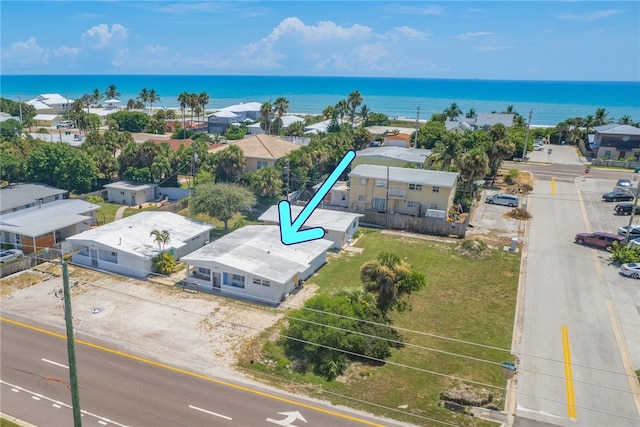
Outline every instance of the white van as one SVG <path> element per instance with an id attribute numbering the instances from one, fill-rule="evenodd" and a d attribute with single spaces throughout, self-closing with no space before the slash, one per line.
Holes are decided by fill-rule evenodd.
<path id="1" fill-rule="evenodd" d="M 519 203 L 519 199 L 517 196 L 508 194 L 501 194 L 491 195 L 493 196 L 488 196 L 485 203 L 502 205 L 512 207 L 518 207 Z"/>

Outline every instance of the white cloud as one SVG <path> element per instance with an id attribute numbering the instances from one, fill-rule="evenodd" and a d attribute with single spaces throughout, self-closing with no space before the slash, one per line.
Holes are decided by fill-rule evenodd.
<path id="1" fill-rule="evenodd" d="M 405 6 L 396 7 L 396 6 L 389 9 L 390 12 L 400 14 L 423 15 L 427 15 L 438 16 L 443 15 L 445 12 L 444 8 L 436 5 L 430 5 L 425 7 Z"/>
<path id="2" fill-rule="evenodd" d="M 81 49 L 76 47 L 70 47 L 63 45 L 58 48 L 51 51 L 52 55 L 59 58 L 63 58 L 74 59 L 81 53 Z"/>
<path id="3" fill-rule="evenodd" d="M 469 32 L 458 35 L 454 37 L 460 40 L 466 40 L 470 38 L 480 37 L 484 37 L 494 35 L 494 32 L 481 31 L 479 32 Z"/>
<path id="4" fill-rule="evenodd" d="M 138 70 L 147 70 L 151 71 L 161 69 L 168 69 L 176 65 L 181 57 L 180 52 L 172 52 L 167 46 L 155 45 L 147 45 L 142 49 L 133 53 L 127 48 L 117 50 L 112 61 L 112 65 L 119 68 L 132 68 Z"/>
<path id="5" fill-rule="evenodd" d="M 275 28 L 272 31 L 264 40 L 272 42 L 285 38 L 302 37 L 303 41 L 310 42 L 324 42 L 332 40 L 347 40 L 355 38 L 369 37 L 371 33 L 371 28 L 363 25 L 355 24 L 350 27 L 342 27 L 337 25 L 331 21 L 319 21 L 316 26 L 310 25 L 305 25 L 298 17 L 291 17 L 285 19 Z"/>
<path id="6" fill-rule="evenodd" d="M 557 19 L 566 20 L 570 20 L 582 22 L 591 22 L 600 19 L 616 15 L 622 12 L 621 10 L 617 9 L 611 9 L 607 10 L 599 10 L 587 13 L 581 14 L 566 14 L 557 16 Z"/>
<path id="7" fill-rule="evenodd" d="M 82 35 L 82 42 L 90 47 L 97 48 L 104 48 L 124 40 L 128 37 L 129 30 L 122 25 L 114 23 L 111 27 L 111 30 L 107 24 L 100 24 L 89 29 Z"/>
<path id="8" fill-rule="evenodd" d="M 425 40 L 432 34 L 428 32 L 421 31 L 405 26 L 399 27 L 393 29 L 392 33 L 386 33 L 395 41 L 401 41 L 402 39 Z"/>
<path id="9" fill-rule="evenodd" d="M 49 59 L 50 54 L 43 48 L 38 45 L 35 37 L 31 37 L 25 41 L 19 41 L 12 43 L 10 47 L 2 50 L 2 59 L 5 64 L 20 66 L 31 66 L 41 64 L 47 64 Z"/>

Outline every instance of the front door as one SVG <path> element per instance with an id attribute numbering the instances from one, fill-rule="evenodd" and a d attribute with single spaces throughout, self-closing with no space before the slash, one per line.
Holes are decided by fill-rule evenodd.
<path id="1" fill-rule="evenodd" d="M 96 249 L 92 249 L 90 250 L 91 256 L 91 263 L 92 267 L 98 267 L 98 258 L 97 251 Z"/>

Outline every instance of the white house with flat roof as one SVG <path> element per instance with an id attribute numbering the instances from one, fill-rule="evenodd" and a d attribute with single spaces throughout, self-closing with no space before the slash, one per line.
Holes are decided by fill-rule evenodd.
<path id="1" fill-rule="evenodd" d="M 95 212 L 100 206 L 78 199 L 63 199 L 40 204 L 0 215 L 0 235 L 2 243 L 10 244 L 26 253 L 31 253 L 45 248 L 52 247 L 71 236 L 86 230 L 95 223 Z"/>
<path id="2" fill-rule="evenodd" d="M 66 240 L 73 244 L 73 251 L 72 262 L 79 264 L 132 277 L 143 278 L 152 273 L 152 259 L 161 253 L 159 245 L 151 234 L 153 230 L 168 231 L 171 239 L 164 248 L 177 260 L 208 243 L 210 231 L 214 227 L 170 212 L 142 212 L 70 237 Z"/>
<path id="3" fill-rule="evenodd" d="M 364 214 L 316 208 L 304 224 L 301 230 L 317 227 L 322 227 L 325 231 L 325 237 L 323 238 L 333 242 L 332 248 L 340 250 L 351 241 L 359 226 L 359 218 L 363 217 Z M 272 206 L 257 219 L 263 221 L 265 225 L 280 225 L 279 218 L 278 205 Z M 291 217 L 295 220 L 303 209 L 302 206 L 291 205 Z"/>
<path id="4" fill-rule="evenodd" d="M 356 152 L 356 156 L 350 165 L 352 169 L 361 164 L 370 164 L 388 166 L 404 167 L 408 164 L 413 165 L 422 170 L 426 161 L 433 152 L 428 149 L 422 149 L 393 146 L 384 146 L 382 147 L 370 147 Z"/>
<path id="5" fill-rule="evenodd" d="M 135 182 L 119 181 L 111 184 L 104 185 L 104 188 L 107 189 L 107 197 L 110 202 L 132 206 L 139 205 L 146 202 L 153 201 L 155 198 L 155 192 L 156 184 L 139 183 Z"/>
<path id="6" fill-rule="evenodd" d="M 332 241 L 320 239 L 293 245 L 284 245 L 281 241 L 279 226 L 267 225 L 249 225 L 236 230 L 182 258 L 187 264 L 187 281 L 198 283 L 200 287 L 211 290 L 218 290 L 231 296 L 252 298 L 270 304 L 278 304 L 303 281 L 315 273 L 326 261 L 327 250 L 332 246 Z"/>

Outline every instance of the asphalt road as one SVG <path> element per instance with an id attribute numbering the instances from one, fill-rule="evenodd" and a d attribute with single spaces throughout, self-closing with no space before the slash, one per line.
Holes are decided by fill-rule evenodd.
<path id="1" fill-rule="evenodd" d="M 295 398 L 265 389 L 223 381 L 174 368 L 108 348 L 102 344 L 76 342 L 76 348 L 81 407 L 83 411 L 83 426 L 274 426 L 334 426 L 401 425 L 352 413 L 329 405 Z M 8 321 L 5 315 L 1 323 L 1 358 L 0 411 L 39 426 L 64 426 L 73 425 L 67 363 L 66 342 L 63 331 L 38 330 Z"/>
<path id="2" fill-rule="evenodd" d="M 517 418 L 564 426 L 640 426 L 640 418 L 623 359 L 629 355 L 620 341 L 620 331 L 608 299 L 607 284 L 603 271 L 600 251 L 573 244 L 574 233 L 587 230 L 587 215 L 582 196 L 570 175 L 578 165 L 526 165 L 539 179 L 531 196 L 529 210 L 533 216 L 530 223 L 524 290 L 524 305 L 521 334 L 514 350 L 520 358 L 516 395 L 516 414 Z M 549 180 L 539 177 L 538 169 L 550 175 Z M 555 173 L 563 173 L 567 179 L 552 179 Z M 516 421 L 516 425 L 544 425 L 521 421 Z"/>

